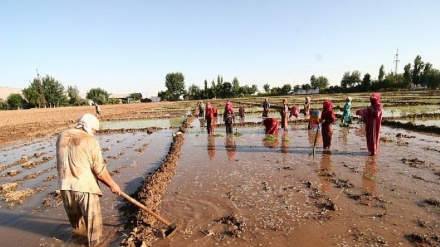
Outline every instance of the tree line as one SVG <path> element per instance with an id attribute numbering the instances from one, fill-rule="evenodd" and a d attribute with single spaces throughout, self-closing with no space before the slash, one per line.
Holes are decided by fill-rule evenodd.
<path id="1" fill-rule="evenodd" d="M 263 92 L 259 92 L 256 84 L 241 86 L 237 76 L 230 81 L 224 81 L 223 77 L 218 75 L 216 80 L 213 79 L 209 84 L 205 78 L 203 88 L 193 84 L 186 89 L 184 75 L 180 72 L 168 73 L 165 77 L 165 84 L 166 90 L 158 93 L 161 100 L 172 101 L 185 99 L 192 100 L 218 98 L 225 98 L 248 97 L 253 95 L 264 96 L 270 96 L 287 95 L 299 90 L 319 89 L 321 93 L 341 93 L 396 90 L 409 89 L 412 84 L 431 89 L 438 89 L 440 85 L 440 71 L 434 68 L 430 62 L 423 62 L 421 56 L 417 55 L 413 64 L 409 63 L 404 66 L 404 72 L 400 74 L 391 71 L 386 75 L 384 65 L 380 66 L 377 79 L 373 80 L 369 72 L 363 75 L 357 70 L 345 72 L 338 86 L 329 86 L 329 80 L 324 76 L 318 76 L 312 75 L 309 83 L 292 86 L 288 82 L 281 87 L 271 87 L 269 83 L 263 85 Z M 68 86 L 66 90 L 63 85 L 53 77 L 47 75 L 43 78 L 35 77 L 28 87 L 22 90 L 22 94 L 10 94 L 6 100 L 0 99 L 0 109 L 7 110 L 7 109 L 55 107 L 82 105 L 88 104 L 88 100 L 101 104 L 113 104 L 120 102 L 114 99 L 109 99 L 109 94 L 106 90 L 99 88 L 93 88 L 88 91 L 85 99 L 80 99 L 79 92 L 76 86 Z M 141 100 L 143 96 L 139 93 L 135 93 L 130 96 L 136 100 Z"/>
<path id="2" fill-rule="evenodd" d="M 275 96 L 292 94 L 300 89 L 306 90 L 315 89 L 319 89 L 321 93 L 342 93 L 357 92 L 380 91 L 401 90 L 410 89 L 411 84 L 430 89 L 438 89 L 440 86 L 440 71 L 433 68 L 432 64 L 428 62 L 423 62 L 421 56 L 417 55 L 413 65 L 409 63 L 404 66 L 404 72 L 400 74 L 393 72 L 385 73 L 385 69 L 383 65 L 380 66 L 377 79 L 373 80 L 371 75 L 367 73 L 362 77 L 361 72 L 356 70 L 351 72 L 349 71 L 344 73 L 339 86 L 329 86 L 329 80 L 324 76 L 319 76 L 311 75 L 310 82 L 300 85 L 295 85 L 293 88 L 290 83 L 285 84 L 281 87 L 271 87 L 269 83 L 263 85 L 263 92 L 259 92 L 257 96 Z M 172 100 L 187 99 L 191 100 L 198 99 L 221 98 L 229 98 L 249 96 L 255 95 L 259 90 L 255 84 L 251 86 L 241 86 L 237 78 L 233 78 L 232 82 L 224 81 L 222 76 L 218 75 L 216 81 L 212 80 L 210 84 L 205 80 L 203 89 L 193 83 L 186 91 L 184 76 L 181 72 L 167 74 L 165 85 L 167 90 L 159 92 L 158 96 L 163 100 L 174 101 Z"/>

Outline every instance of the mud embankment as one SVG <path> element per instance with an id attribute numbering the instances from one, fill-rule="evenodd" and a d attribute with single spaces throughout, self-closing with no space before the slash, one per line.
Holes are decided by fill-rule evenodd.
<path id="1" fill-rule="evenodd" d="M 162 198 L 166 191 L 168 185 L 173 177 L 174 176 L 177 164 L 181 155 L 181 151 L 184 141 L 184 134 L 191 123 L 196 118 L 192 116 L 185 121 L 180 129 L 173 136 L 173 141 L 166 157 L 158 169 L 152 173 L 148 175 L 143 184 L 132 196 L 152 211 L 160 215 L 158 208 Z M 127 237 L 122 240 L 120 246 L 136 247 L 137 246 L 151 246 L 158 238 L 163 237 L 164 231 L 166 227 L 159 221 L 155 217 L 140 209 L 134 209 L 132 205 L 127 205 L 126 211 L 131 212 L 135 212 L 128 220 L 126 228 L 131 229 Z"/>

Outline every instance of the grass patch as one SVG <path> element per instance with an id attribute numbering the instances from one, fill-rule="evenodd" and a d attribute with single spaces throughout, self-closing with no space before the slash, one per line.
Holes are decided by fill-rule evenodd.
<path id="1" fill-rule="evenodd" d="M 223 135 L 219 133 L 214 133 L 213 136 L 216 137 L 223 137 Z"/>
<path id="2" fill-rule="evenodd" d="M 243 135 L 243 134 L 237 131 L 235 133 L 234 131 L 234 136 L 239 137 Z"/>

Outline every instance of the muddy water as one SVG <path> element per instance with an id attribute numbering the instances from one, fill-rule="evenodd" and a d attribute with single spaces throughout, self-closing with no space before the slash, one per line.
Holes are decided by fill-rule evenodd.
<path id="1" fill-rule="evenodd" d="M 439 176 L 434 173 L 440 170 L 440 149 L 438 137 L 383 127 L 382 132 L 383 139 L 378 157 L 367 157 L 363 126 L 354 124 L 352 128 L 340 128 L 335 124 L 332 154 L 323 154 L 319 138 L 315 156 L 310 155 L 316 132 L 306 130 L 305 125 L 292 123 L 288 133 L 280 132 L 276 142 L 262 141 L 266 137 L 261 127 L 236 129 L 242 136 L 225 135 L 224 127 L 217 129 L 218 137 L 208 136 L 205 129 L 200 126 L 201 121 L 193 121 L 193 127 L 185 135 L 184 149 L 176 173 L 161 204 L 161 215 L 177 224 L 179 229 L 169 238 L 155 242 L 155 246 L 209 246 L 222 245 L 257 246 L 411 246 L 405 235 L 414 234 L 430 237 L 439 233 L 440 208 L 427 203 L 428 199 L 439 197 Z M 83 246 L 85 239 L 80 236 L 73 236 L 62 205 L 50 198 L 43 204 L 48 194 L 57 189 L 55 162 L 55 137 L 22 142 L 2 148 L 0 162 L 0 184 L 19 182 L 18 190 L 29 188 L 43 190 L 18 202 L 5 202 L 3 194 L 0 206 L 0 228 L 1 246 Z M 133 193 L 140 184 L 148 171 L 153 171 L 162 161 L 168 150 L 173 130 L 163 130 L 149 135 L 143 132 L 105 135 L 98 135 L 109 169 L 115 179 L 128 194 Z M 117 210 L 123 203 L 121 199 L 113 195 L 104 187 L 104 195 L 101 199 L 103 211 L 106 246 L 118 246 L 119 241 L 130 229 L 123 229 L 124 213 Z M 245 121 L 261 121 L 258 116 L 248 116 Z M 29 169 L 22 168 L 31 161 L 37 164 Z M 6 175 L 13 170 L 22 171 L 14 176 Z M 25 177 L 33 173 L 32 179 Z M 399 132 L 403 137 L 396 137 Z"/>
<path id="2" fill-rule="evenodd" d="M 154 246 L 209 246 L 224 245 L 247 246 L 413 246 L 411 236 L 425 236 L 432 246 L 440 245 L 438 238 L 440 231 L 440 208 L 437 204 L 440 193 L 440 176 L 435 174 L 440 170 L 439 137 L 383 127 L 379 154 L 376 158 L 367 156 L 365 133 L 362 125 L 355 124 L 350 128 L 341 128 L 335 125 L 331 154 L 324 154 L 319 138 L 315 156 L 311 155 L 313 142 L 316 132 L 307 130 L 305 125 L 290 124 L 289 132 L 280 132 L 276 142 L 266 142 L 262 128 L 238 128 L 242 136 L 226 135 L 224 128 L 217 128 L 218 137 L 209 137 L 196 120 L 192 129 L 185 136 L 183 151 L 176 173 L 161 203 L 161 211 L 164 217 L 178 224 L 178 231 L 167 239 L 157 241 Z"/>
<path id="3" fill-rule="evenodd" d="M 0 194 L 2 198 L 0 205 L 0 230 L 1 246 L 84 246 L 86 240 L 83 235 L 71 235 L 71 228 L 61 203 L 48 195 L 57 189 L 55 146 L 56 137 L 39 139 L 4 147 L 1 151 L 1 163 L 0 184 L 15 182 L 20 184 L 16 191 L 23 191 L 28 188 L 34 191 L 40 188 L 42 190 L 19 201 L 5 202 L 5 194 Z M 115 180 L 127 194 L 133 193 L 142 183 L 146 174 L 159 166 L 167 153 L 172 137 L 172 130 L 157 131 L 149 135 L 145 132 L 105 135 L 96 135 L 103 150 L 103 156 L 108 162 L 108 168 Z M 104 195 L 101 199 L 104 223 L 105 246 L 119 246 L 120 239 L 124 236 L 126 229 L 122 226 L 126 220 L 123 213 L 117 209 L 126 203 L 111 193 L 106 187 L 102 186 Z M 34 162 L 36 166 L 26 169 L 21 166 Z M 6 175 L 13 170 L 19 171 L 18 175 L 12 176 Z M 30 174 L 36 174 L 31 178 L 25 178 Z"/>

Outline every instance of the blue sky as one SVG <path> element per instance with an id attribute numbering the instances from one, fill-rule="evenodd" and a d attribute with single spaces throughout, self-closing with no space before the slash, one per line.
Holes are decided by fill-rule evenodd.
<path id="1" fill-rule="evenodd" d="M 412 63 L 418 54 L 424 62 L 430 62 L 434 68 L 440 69 L 440 14 L 440 0 L 376 0 L 364 1 L 348 0 L 332 1 L 328 0 L 292 1 L 269 0 L 181 1 L 113 1 L 54 1 L 12 1 L 0 0 L 0 87 L 27 88 L 39 69 L 40 76 L 50 75 L 66 86 L 77 86 L 81 93 L 85 93 L 91 88 L 100 87 L 113 94 L 140 92 L 145 97 L 156 96 L 157 92 L 165 90 L 165 77 L 167 73 L 180 72 L 184 74 L 186 87 L 194 84 L 202 88 L 205 78 L 209 83 L 220 75 L 228 82 L 236 76 L 242 86 L 256 84 L 261 92 L 264 84 L 268 83 L 273 87 L 289 83 L 293 86 L 308 83 L 312 75 L 327 77 L 331 85 L 339 85 L 344 72 L 358 70 L 363 75 L 368 72 L 375 79 L 382 64 L 387 73 L 395 69 L 394 57 L 398 48 L 399 54 L 398 72 L 402 72 L 405 64 Z"/>

